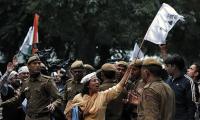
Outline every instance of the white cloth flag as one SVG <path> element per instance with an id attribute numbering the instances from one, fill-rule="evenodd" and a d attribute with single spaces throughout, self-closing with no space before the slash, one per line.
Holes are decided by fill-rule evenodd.
<path id="1" fill-rule="evenodd" d="M 146 40 L 156 44 L 166 44 L 166 38 L 168 33 L 179 19 L 183 21 L 184 21 L 184 17 L 178 14 L 170 5 L 163 3 L 157 14 L 154 19 L 149 28 L 144 38 L 144 40 Z"/>
<path id="2" fill-rule="evenodd" d="M 20 48 L 20 52 L 24 54 L 25 55 L 26 55 L 30 56 L 31 54 L 32 49 L 33 35 L 33 27 L 30 27 L 28 32 L 21 47 Z"/>
<path id="3" fill-rule="evenodd" d="M 143 53 L 139 47 L 137 43 L 135 43 L 134 49 L 130 57 L 130 61 L 135 60 L 133 59 L 137 59 L 144 58 L 144 54 Z"/>

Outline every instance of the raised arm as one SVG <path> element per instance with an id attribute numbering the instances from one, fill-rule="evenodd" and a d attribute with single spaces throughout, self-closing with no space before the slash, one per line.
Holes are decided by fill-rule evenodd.
<path id="1" fill-rule="evenodd" d="M 10 74 L 12 70 L 13 72 L 14 66 L 12 63 L 13 62 L 9 62 L 7 65 L 7 69 L 3 76 L 0 78 L 0 91 L 3 95 L 7 95 L 7 89 L 8 91 L 7 87 L 8 81 L 8 77 Z"/>
<path id="2" fill-rule="evenodd" d="M 163 45 L 159 45 L 160 49 L 160 52 L 161 56 L 163 59 L 164 61 L 167 57 L 167 53 L 168 55 L 167 50 L 167 45 L 165 44 L 161 44 Z"/>
<path id="3" fill-rule="evenodd" d="M 110 87 L 109 89 L 104 91 L 103 93 L 106 99 L 106 102 L 108 102 L 116 98 L 122 91 L 126 85 L 127 82 L 131 74 L 132 67 L 130 66 L 129 66 L 126 71 L 123 77 L 119 83 L 115 86 L 114 85 L 111 89 Z"/>
<path id="4" fill-rule="evenodd" d="M 117 85 L 123 87 L 124 88 L 127 83 L 128 79 L 129 79 L 131 74 L 132 68 L 133 67 L 129 66 L 128 67 L 124 75 L 121 80 Z"/>

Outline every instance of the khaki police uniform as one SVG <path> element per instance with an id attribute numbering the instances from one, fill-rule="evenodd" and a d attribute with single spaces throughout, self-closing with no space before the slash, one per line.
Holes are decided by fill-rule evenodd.
<path id="1" fill-rule="evenodd" d="M 67 81 L 64 87 L 64 102 L 66 105 L 68 101 L 73 99 L 75 95 L 76 95 L 81 92 L 81 91 L 83 87 L 83 85 L 77 82 L 80 82 L 73 77 L 77 77 L 75 76 L 74 76 L 68 80 Z M 72 63 L 70 67 L 72 69 L 70 70 L 79 69 L 83 69 L 84 71 L 84 65 L 82 61 L 80 60 L 76 60 L 76 61 Z"/>
<path id="2" fill-rule="evenodd" d="M 69 79 L 65 85 L 64 90 L 65 91 L 64 94 L 64 102 L 67 103 L 68 101 L 73 99 L 75 95 L 76 95 L 81 92 L 81 91 L 83 87 L 83 85 L 79 83 L 77 83 L 79 82 L 73 79 L 75 78 L 70 78 L 72 79 Z"/>
<path id="3" fill-rule="evenodd" d="M 168 84 L 167 84 L 160 78 L 161 74 L 162 66 L 160 62 L 157 59 L 153 58 L 148 58 L 144 60 L 142 66 L 143 68 L 141 73 L 145 75 L 147 75 L 147 73 L 151 73 L 153 74 L 148 74 L 149 76 L 148 78 L 143 76 L 142 76 L 144 81 L 146 84 L 143 89 L 142 94 L 140 98 L 141 100 L 138 106 L 138 116 L 137 120 L 173 120 L 175 116 L 175 95 L 173 91 Z M 156 74 L 153 70 L 158 70 L 156 71 L 161 73 L 160 74 Z"/>
<path id="4" fill-rule="evenodd" d="M 8 100 L 2 103 L 2 105 L 11 105 L 15 102 L 19 100 L 23 101 L 25 97 L 27 99 L 27 103 L 26 120 L 50 120 L 50 112 L 47 107 L 50 104 L 54 104 L 58 108 L 61 103 L 62 97 L 60 96 L 55 84 L 51 78 L 47 76 L 41 74 L 36 78 L 29 78 L 23 83 L 21 91 L 19 95 Z"/>
<path id="5" fill-rule="evenodd" d="M 172 120 L 174 119 L 175 107 L 175 97 L 174 93 L 170 87 L 165 83 L 161 80 L 155 80 L 146 84 L 142 93 L 140 105 L 139 103 L 138 108 L 138 119 L 136 120 Z"/>
<path id="6" fill-rule="evenodd" d="M 124 103 L 123 105 L 122 99 L 124 99 L 126 97 L 127 93 L 125 90 L 121 92 L 117 98 L 109 102 L 107 106 L 105 119 L 108 120 L 120 120 L 123 108 Z M 103 80 L 104 82 L 100 86 L 100 90 L 103 91 L 107 90 L 107 89 L 111 88 L 116 85 L 118 84 L 113 82 L 117 80 L 114 79 L 108 79 L 106 78 L 107 81 L 106 82 L 104 78 Z M 117 70 L 115 66 L 114 65 L 109 63 L 104 63 L 106 64 L 102 65 L 101 70 L 103 73 L 110 72 L 111 72 L 111 71 L 116 73 Z"/>
<path id="7" fill-rule="evenodd" d="M 127 96 L 127 92 L 124 90 L 123 90 L 116 99 L 113 100 L 108 103 L 106 111 L 106 120 L 120 120 L 123 109 L 124 103 L 123 104 L 123 99 Z M 107 90 L 107 89 L 111 88 L 117 84 L 115 83 L 104 83 L 100 86 L 100 90 L 103 91 Z"/>

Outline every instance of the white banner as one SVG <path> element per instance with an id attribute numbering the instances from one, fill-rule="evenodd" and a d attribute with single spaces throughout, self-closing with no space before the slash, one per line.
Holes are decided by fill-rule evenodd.
<path id="1" fill-rule="evenodd" d="M 139 47 L 137 43 L 135 43 L 134 50 L 133 49 L 132 53 L 130 57 L 130 61 L 135 60 L 133 59 L 137 59 L 144 58 L 144 54 L 143 53 Z"/>
<path id="2" fill-rule="evenodd" d="M 184 17 L 178 14 L 170 5 L 163 3 L 157 14 L 154 19 L 149 28 L 144 38 L 144 40 L 146 40 L 156 44 L 166 44 L 166 38 L 168 34 L 168 33 L 179 19 L 183 21 L 184 21 Z"/>

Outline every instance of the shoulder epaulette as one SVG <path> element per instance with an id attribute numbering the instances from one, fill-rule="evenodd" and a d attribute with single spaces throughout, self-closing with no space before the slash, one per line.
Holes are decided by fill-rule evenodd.
<path id="1" fill-rule="evenodd" d="M 42 74 L 42 77 L 49 79 L 52 77 L 48 76 Z"/>
<path id="2" fill-rule="evenodd" d="M 68 83 L 68 84 L 73 82 L 74 80 L 71 78 L 67 80 L 66 83 Z"/>

